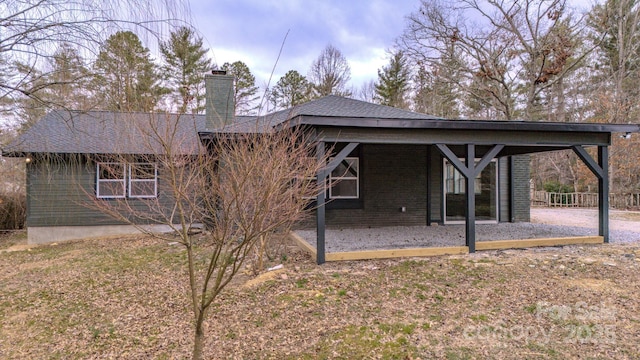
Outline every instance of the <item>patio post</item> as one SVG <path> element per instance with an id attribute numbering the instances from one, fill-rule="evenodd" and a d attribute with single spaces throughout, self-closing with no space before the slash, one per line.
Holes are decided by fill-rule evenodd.
<path id="1" fill-rule="evenodd" d="M 316 202 L 317 234 L 317 264 L 324 264 L 326 256 L 325 237 L 326 221 L 325 216 L 326 188 L 325 183 L 326 179 L 331 173 L 335 169 L 344 161 L 344 159 L 360 144 L 356 142 L 350 142 L 327 163 L 325 167 L 319 170 L 316 177 L 318 184 L 321 190 L 317 196 Z M 319 141 L 316 148 L 316 155 L 319 161 L 323 161 L 325 154 L 325 141 Z"/>
<path id="2" fill-rule="evenodd" d="M 318 265 L 325 263 L 325 204 L 326 195 L 325 197 L 326 187 L 324 186 L 326 175 L 323 170 L 319 170 L 317 175 L 316 180 L 320 189 L 316 199 L 316 223 L 317 237 L 316 241 L 317 245 L 316 260 Z M 322 141 L 318 141 L 316 148 L 316 155 L 319 160 L 323 159 L 325 154 L 325 143 Z"/>
<path id="3" fill-rule="evenodd" d="M 466 245 L 471 253 L 475 252 L 475 179 L 490 162 L 494 158 L 504 149 L 505 144 L 496 144 L 487 152 L 484 155 L 476 165 L 475 162 L 475 144 L 466 144 L 466 155 L 464 164 L 458 159 L 454 152 L 450 150 L 446 144 L 436 144 L 437 148 L 466 179 L 465 196 L 466 200 L 465 221 L 465 231 Z"/>
<path id="4" fill-rule="evenodd" d="M 598 182 L 599 210 L 599 235 L 604 237 L 604 243 L 609 243 L 609 191 L 608 160 L 608 146 L 598 146 L 598 163 L 602 170 L 602 176 L 599 177 Z"/>
<path id="5" fill-rule="evenodd" d="M 598 146 L 598 161 L 596 162 L 586 150 L 580 145 L 574 145 L 572 148 L 577 155 L 598 179 L 598 197 L 599 219 L 599 236 L 602 236 L 605 243 L 609 243 L 609 188 L 608 165 L 608 146 Z"/>
<path id="6" fill-rule="evenodd" d="M 475 144 L 466 144 L 466 166 L 468 170 L 464 175 L 466 178 L 466 201 L 465 224 L 466 245 L 469 249 L 469 253 L 474 253 L 476 240 L 475 237 L 475 178 L 474 174 L 475 160 Z"/>

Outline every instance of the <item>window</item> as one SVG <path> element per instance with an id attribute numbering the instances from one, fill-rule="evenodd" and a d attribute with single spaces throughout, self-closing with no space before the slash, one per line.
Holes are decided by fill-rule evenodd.
<path id="1" fill-rule="evenodd" d="M 329 177 L 329 198 L 336 199 L 355 199 L 359 198 L 359 157 L 347 157 L 332 171 Z"/>
<path id="2" fill-rule="evenodd" d="M 446 192 L 450 194 L 464 194 L 466 190 L 465 187 L 465 178 L 452 164 L 447 161 L 446 163 Z M 474 185 L 474 189 L 476 194 L 480 194 L 482 189 L 481 182 L 481 176 L 480 174 L 475 178 Z"/>
<path id="3" fill-rule="evenodd" d="M 157 168 L 156 164 L 150 163 L 134 163 L 130 164 L 116 163 L 97 163 L 97 179 L 96 194 L 98 198 L 123 198 L 127 196 L 131 198 L 155 198 L 157 195 Z"/>
<path id="4" fill-rule="evenodd" d="M 155 198 L 157 193 L 157 172 L 156 165 L 151 163 L 136 163 L 129 165 L 129 180 L 128 195 L 132 198 Z"/>
<path id="5" fill-rule="evenodd" d="M 125 198 L 125 168 L 124 164 L 116 163 L 97 163 L 97 198 Z"/>

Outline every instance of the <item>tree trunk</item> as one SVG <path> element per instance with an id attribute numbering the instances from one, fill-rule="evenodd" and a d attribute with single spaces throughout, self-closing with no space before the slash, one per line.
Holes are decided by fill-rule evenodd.
<path id="1" fill-rule="evenodd" d="M 192 360 L 202 360 L 203 356 L 204 335 L 203 322 L 201 319 L 198 319 L 195 324 L 194 343 L 193 351 L 192 356 Z"/>

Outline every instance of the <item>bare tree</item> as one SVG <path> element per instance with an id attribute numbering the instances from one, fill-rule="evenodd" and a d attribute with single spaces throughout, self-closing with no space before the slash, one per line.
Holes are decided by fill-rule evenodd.
<path id="1" fill-rule="evenodd" d="M 193 359 L 202 359 L 205 335 L 203 325 L 214 301 L 241 268 L 258 241 L 277 231 L 285 231 L 295 222 L 305 216 L 309 198 L 319 192 L 314 176 L 326 160 L 310 156 L 315 147 L 309 136 L 298 129 L 270 130 L 244 134 L 215 136 L 201 143 L 188 134 L 185 124 L 190 122 L 188 116 L 157 115 L 165 118 L 150 122 L 136 131 L 135 138 L 150 148 L 153 155 L 119 156 L 98 160 L 99 173 L 121 179 L 123 171 L 137 178 L 146 179 L 131 185 L 130 191 L 148 191 L 149 198 L 116 197 L 108 201 L 90 193 L 91 206 L 160 239 L 180 243 L 185 249 L 194 325 Z M 145 224 L 159 224 L 172 228 L 173 234 L 152 233 Z M 110 189 L 107 181 L 98 191 L 122 191 L 122 183 L 115 183 L 115 189 Z M 197 235 L 192 229 L 204 223 L 207 230 Z M 157 194 L 151 190 L 153 185 L 157 186 Z"/>
<path id="2" fill-rule="evenodd" d="M 401 48 L 415 61 L 440 67 L 447 63 L 453 53 L 465 62 L 461 68 L 459 62 L 455 62 L 454 77 L 445 80 L 449 83 L 456 83 L 479 102 L 498 108 L 504 119 L 512 119 L 522 115 L 532 120 L 540 118 L 539 102 L 545 91 L 561 82 L 564 77 L 576 69 L 593 47 L 580 47 L 585 26 L 584 22 L 574 18 L 564 0 L 523 0 L 508 2 L 493 0 L 462 0 L 452 3 L 437 1 L 423 1 L 420 10 L 409 17 L 408 27 L 399 40 Z"/>
<path id="3" fill-rule="evenodd" d="M 358 99 L 369 102 L 375 102 L 376 96 L 376 91 L 375 84 L 376 84 L 374 80 L 370 80 L 365 82 L 364 82 L 358 92 Z"/>
<path id="4" fill-rule="evenodd" d="M 340 50 L 332 45 L 327 45 L 316 60 L 312 64 L 309 74 L 309 79 L 313 86 L 314 96 L 321 97 L 329 95 L 348 96 L 352 96 L 351 91 L 347 88 L 347 84 L 351 78 L 351 71 L 348 62 Z"/>
<path id="5" fill-rule="evenodd" d="M 34 71 L 10 71 L 10 67 L 19 62 L 29 69 L 36 69 L 43 66 L 43 62 L 53 57 L 57 47 L 64 42 L 79 51 L 81 56 L 87 58 L 91 54 L 96 54 L 99 46 L 104 40 L 105 36 L 124 28 L 133 28 L 157 36 L 167 31 L 170 21 L 177 19 L 186 19 L 189 15 L 188 3 L 181 0 L 125 0 L 103 1 L 81 0 L 43 0 L 31 1 L 0 1 L 0 27 L 2 31 L 0 38 L 0 72 L 5 75 L 0 81 L 0 104 L 6 99 L 14 102 L 24 96 L 44 104 L 58 105 L 41 96 L 42 90 L 54 85 L 61 86 L 74 80 L 48 79 L 33 79 Z"/>

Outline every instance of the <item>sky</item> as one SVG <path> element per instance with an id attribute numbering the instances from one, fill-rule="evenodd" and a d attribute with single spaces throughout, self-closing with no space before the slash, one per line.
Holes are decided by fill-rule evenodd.
<path id="1" fill-rule="evenodd" d="M 402 34 L 406 24 L 406 17 L 419 9 L 420 0 L 190 0 L 193 23 L 203 37 L 205 45 L 211 50 L 211 56 L 219 66 L 226 62 L 242 61 L 247 64 L 256 78 L 256 85 L 264 89 L 275 66 L 270 84 L 272 87 L 288 70 L 296 70 L 306 77 L 312 63 L 329 43 L 341 51 L 349 63 L 351 70 L 351 87 L 358 91 L 365 82 L 377 79 L 377 70 L 389 63 L 388 50 L 392 49 L 396 38 Z M 599 0 L 569 0 L 568 4 L 584 9 Z M 284 45 L 280 59 L 276 62 L 283 40 Z"/>
<path id="2" fill-rule="evenodd" d="M 392 48 L 394 41 L 402 32 L 405 26 L 405 17 L 419 8 L 420 0 L 191 0 L 191 10 L 195 26 L 203 37 L 205 45 L 212 50 L 211 56 L 220 67 L 224 62 L 244 61 L 256 77 L 256 84 L 264 89 L 275 65 L 271 82 L 272 87 L 288 70 L 295 70 L 307 77 L 312 63 L 329 43 L 339 49 L 348 61 L 351 69 L 351 86 L 358 90 L 364 82 L 377 79 L 377 70 L 388 63 L 388 50 Z M 276 62 L 283 40 L 284 45 L 280 59 Z"/>

